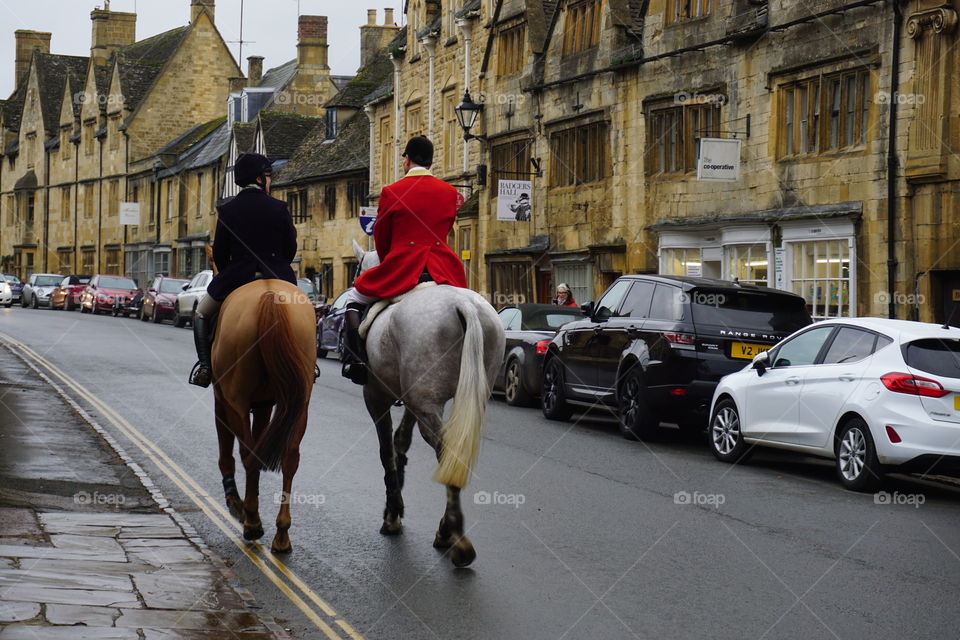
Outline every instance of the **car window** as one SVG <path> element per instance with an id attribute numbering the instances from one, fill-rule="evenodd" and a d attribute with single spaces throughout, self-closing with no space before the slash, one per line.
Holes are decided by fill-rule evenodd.
<path id="1" fill-rule="evenodd" d="M 204 274 L 201 278 L 197 286 L 200 287 L 207 287 L 211 278 L 209 274 Z"/>
<path id="2" fill-rule="evenodd" d="M 347 292 L 343 292 L 334 302 L 331 306 L 331 310 L 338 310 L 344 307 L 346 303 Z"/>
<path id="3" fill-rule="evenodd" d="M 802 333 L 790 339 L 779 347 L 773 357 L 774 367 L 784 367 L 810 365 L 814 363 L 825 342 L 834 330 L 834 326 L 823 326 Z"/>
<path id="4" fill-rule="evenodd" d="M 524 330 L 557 330 L 564 325 L 570 322 L 584 318 L 583 314 L 574 309 L 568 309 L 556 308 L 558 309 L 545 312 L 533 313 L 529 313 L 523 316 L 520 329 Z"/>
<path id="5" fill-rule="evenodd" d="M 66 277 L 61 281 L 60 286 L 67 286 L 71 284 L 72 282 L 72 278 L 68 276 L 69 277 Z"/>
<path id="6" fill-rule="evenodd" d="M 160 282 L 159 292 L 163 293 L 174 294 L 179 293 L 182 289 L 184 282 L 185 281 L 166 278 Z"/>
<path id="7" fill-rule="evenodd" d="M 623 317 L 645 318 L 648 317 L 655 286 L 655 282 L 645 281 L 636 281 L 632 286 L 626 296 L 620 312 L 616 315 Z"/>
<path id="8" fill-rule="evenodd" d="M 62 279 L 60 276 L 50 275 L 46 275 L 44 276 L 37 276 L 35 279 L 35 286 L 42 287 L 53 286 L 57 286 L 61 283 Z"/>
<path id="9" fill-rule="evenodd" d="M 953 378 L 960 378 L 960 340 L 943 338 L 931 338 L 927 339 L 916 340 L 905 345 L 903 351 L 905 362 L 910 367 L 929 374 Z"/>
<path id="10" fill-rule="evenodd" d="M 595 315 L 599 320 L 604 320 L 612 316 L 614 312 L 618 309 L 627 291 L 632 284 L 630 280 L 617 280 L 600 299 L 595 308 Z"/>
<path id="11" fill-rule="evenodd" d="M 679 287 L 658 283 L 654 293 L 649 315 L 651 319 L 671 321 L 680 321 L 684 319 L 684 297 L 682 292 Z"/>
<path id="12" fill-rule="evenodd" d="M 830 364 L 851 363 L 860 361 L 873 353 L 877 339 L 877 335 L 867 331 L 851 327 L 841 327 L 835 335 L 823 359 L 823 364 Z"/>
<path id="13" fill-rule="evenodd" d="M 504 330 L 516 331 L 520 329 L 521 325 L 521 314 L 519 309 L 515 308 L 506 308 L 500 311 L 500 319 Z"/>
<path id="14" fill-rule="evenodd" d="M 108 276 L 99 279 L 99 286 L 106 288 L 110 288 L 134 290 L 137 286 L 132 279 L 115 276 Z"/>
<path id="15" fill-rule="evenodd" d="M 757 291 L 749 291 L 701 287 L 689 292 L 693 319 L 696 324 L 786 333 L 792 333 L 812 323 L 804 299 L 797 296 Z"/>

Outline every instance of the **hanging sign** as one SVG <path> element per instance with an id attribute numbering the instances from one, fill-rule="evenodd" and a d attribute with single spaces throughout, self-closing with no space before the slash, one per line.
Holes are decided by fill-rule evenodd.
<path id="1" fill-rule="evenodd" d="M 735 182 L 739 180 L 740 175 L 741 139 L 715 138 L 700 138 L 700 155 L 698 159 L 697 174 L 697 181 L 716 181 Z"/>
<path id="2" fill-rule="evenodd" d="M 497 220 L 524 222 L 530 221 L 532 208 L 532 182 L 521 180 L 506 180 L 500 179 L 498 186 Z"/>
<path id="3" fill-rule="evenodd" d="M 361 207 L 359 218 L 360 225 L 366 235 L 372 236 L 373 232 L 373 229 L 377 214 L 377 207 Z"/>
<path id="4" fill-rule="evenodd" d="M 140 224 L 140 206 L 138 203 L 122 202 L 120 204 L 119 217 L 121 225 L 133 225 L 135 226 Z"/>

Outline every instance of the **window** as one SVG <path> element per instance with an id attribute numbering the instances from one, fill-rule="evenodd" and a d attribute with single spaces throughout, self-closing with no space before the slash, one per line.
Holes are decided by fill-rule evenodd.
<path id="1" fill-rule="evenodd" d="M 718 101 L 706 102 L 651 110 L 647 116 L 648 128 L 648 136 L 646 154 L 646 167 L 648 175 L 691 171 L 696 170 L 700 137 L 719 137 L 721 108 Z"/>
<path id="2" fill-rule="evenodd" d="M 167 275 L 169 271 L 170 252 L 166 251 L 154 253 L 154 269 L 153 273 L 159 275 Z"/>
<path id="3" fill-rule="evenodd" d="M 329 140 L 335 139 L 337 135 L 337 129 L 338 125 L 337 118 L 337 108 L 328 108 L 326 111 L 325 126 L 326 124 L 326 132 L 325 137 Z"/>
<path id="4" fill-rule="evenodd" d="M 517 331 L 521 329 L 521 324 L 522 318 L 520 310 L 514 307 L 502 309 L 499 313 L 500 320 L 504 330 L 507 331 Z"/>
<path id="5" fill-rule="evenodd" d="M 491 302 L 497 307 L 507 304 L 522 303 L 533 300 L 531 278 L 532 268 L 530 262 L 500 262 L 490 264 L 492 296 Z"/>
<path id="6" fill-rule="evenodd" d="M 84 151 L 86 156 L 90 156 L 94 155 L 95 149 L 95 136 L 94 123 L 92 122 L 84 125 L 83 133 Z"/>
<path id="7" fill-rule="evenodd" d="M 105 250 L 106 258 L 106 273 L 112 274 L 121 275 L 119 268 L 119 262 L 120 250 L 117 248 L 110 248 Z"/>
<path id="8" fill-rule="evenodd" d="M 94 213 L 94 184 L 88 183 L 83 186 L 83 199 L 84 203 L 83 208 L 83 214 L 84 218 L 89 219 L 93 217 Z"/>
<path id="9" fill-rule="evenodd" d="M 570 289 L 573 299 L 579 303 L 583 303 L 593 300 L 593 264 L 588 262 L 562 262 L 553 264 L 554 287 L 562 283 L 567 284 Z M 555 289 L 547 292 L 552 299 L 555 295 Z"/>
<path id="10" fill-rule="evenodd" d="M 92 249 L 83 249 L 81 255 L 81 272 L 85 274 L 91 274 L 96 272 L 94 267 L 95 257 L 95 251 Z"/>
<path id="11" fill-rule="evenodd" d="M 67 275 L 72 272 L 73 256 L 73 251 L 69 249 L 58 249 L 59 273 Z"/>
<path id="12" fill-rule="evenodd" d="M 497 43 L 498 47 L 497 71 L 500 76 L 518 72 L 524 67 L 524 59 L 526 24 L 521 24 L 503 30 L 499 34 Z"/>
<path id="13" fill-rule="evenodd" d="M 70 141 L 70 128 L 61 130 L 60 139 L 60 148 L 62 160 L 65 162 L 72 158 L 72 149 L 73 145 Z"/>
<path id="14" fill-rule="evenodd" d="M 631 280 L 617 280 L 604 294 L 596 304 L 594 315 L 600 320 L 604 320 L 612 316 L 618 309 L 632 283 Z M 652 285 L 649 290 L 652 292 Z"/>
<path id="15" fill-rule="evenodd" d="M 119 209 L 119 179 L 113 179 L 108 184 L 108 205 L 107 216 L 114 216 L 118 215 Z"/>
<path id="16" fill-rule="evenodd" d="M 450 89 L 443 94 L 443 116 L 444 120 L 443 141 L 443 159 L 445 172 L 449 174 L 455 172 L 457 168 L 456 157 L 456 148 L 458 140 L 461 136 L 459 123 L 456 114 L 455 108 L 457 104 L 457 93 L 456 89 Z"/>
<path id="17" fill-rule="evenodd" d="M 648 281 L 639 281 L 633 283 L 624 301 L 623 307 L 619 315 L 634 318 L 647 318 L 650 313 L 651 303 L 654 293 L 655 283 Z"/>
<path id="18" fill-rule="evenodd" d="M 960 378 L 960 342 L 954 339 L 937 338 L 933 339 L 921 339 L 908 343 L 904 349 L 904 358 L 907 365 L 911 368 L 925 373 L 952 378 Z"/>
<path id="19" fill-rule="evenodd" d="M 357 274 L 359 263 L 355 260 L 344 260 L 344 267 L 345 281 L 348 288 L 353 286 L 354 281 L 358 274 Z"/>
<path id="20" fill-rule="evenodd" d="M 668 321 L 679 321 L 683 320 L 684 314 L 684 297 L 680 288 L 678 287 L 657 283 L 650 310 L 649 318 Z"/>
<path id="21" fill-rule="evenodd" d="M 583 0 L 568 5 L 564 31 L 562 54 L 567 55 L 584 51 L 598 45 L 599 41 L 602 13 L 601 0 Z"/>
<path id="22" fill-rule="evenodd" d="M 336 218 L 337 196 L 337 190 L 335 185 L 324 186 L 324 203 L 327 213 L 327 220 L 333 220 Z"/>
<path id="23" fill-rule="evenodd" d="M 368 206 L 369 183 L 365 181 L 349 182 L 347 186 L 348 218 L 355 218 L 359 216 L 360 208 Z"/>
<path id="24" fill-rule="evenodd" d="M 852 303 L 851 296 L 851 239 L 804 241 L 787 243 L 790 278 L 788 289 L 806 298 L 811 316 L 816 319 L 851 316 Z"/>
<path id="25" fill-rule="evenodd" d="M 321 262 L 318 274 L 318 280 L 320 289 L 319 293 L 328 299 L 332 298 L 334 294 L 334 284 L 333 280 L 334 276 L 332 261 L 329 260 Z"/>
<path id="26" fill-rule="evenodd" d="M 837 332 L 823 359 L 823 364 L 843 364 L 857 362 L 871 355 L 874 351 L 874 346 L 877 340 L 877 335 L 863 330 L 849 327 L 842 327 Z"/>
<path id="27" fill-rule="evenodd" d="M 766 286 L 769 281 L 769 256 L 766 242 L 754 244 L 727 245 L 723 248 L 726 267 L 725 279 L 730 280 L 737 279 L 739 282 Z"/>
<path id="28" fill-rule="evenodd" d="M 813 329 L 800 334 L 786 342 L 776 350 L 776 354 L 773 357 L 774 367 L 804 366 L 813 364 L 827 339 L 833 331 L 835 327 L 826 326 Z"/>
<path id="29" fill-rule="evenodd" d="M 667 0 L 666 19 L 666 23 L 669 24 L 707 15 L 710 9 L 709 0 Z"/>
<path id="30" fill-rule="evenodd" d="M 166 203 L 165 218 L 168 222 L 172 220 L 174 194 L 173 183 L 171 179 L 166 182 L 166 196 L 167 194 Z M 165 271 L 160 273 L 166 273 Z"/>
<path id="31" fill-rule="evenodd" d="M 149 225 L 152 226 L 156 223 L 156 214 L 157 212 L 155 206 L 157 191 L 159 188 L 156 183 L 151 183 L 150 186 L 149 218 Z"/>
<path id="32" fill-rule="evenodd" d="M 206 199 L 204 190 L 205 188 L 204 175 L 201 171 L 196 174 L 196 206 L 195 217 L 202 218 L 205 210 L 205 203 Z"/>
<path id="33" fill-rule="evenodd" d="M 392 126 L 390 117 L 383 117 L 380 122 L 380 143 L 381 147 L 380 160 L 380 173 L 379 178 L 382 185 L 388 184 L 393 181 L 393 173 L 394 141 L 391 128 Z"/>
<path id="34" fill-rule="evenodd" d="M 574 185 L 598 181 L 606 178 L 608 146 L 607 122 L 598 122 L 556 132 L 551 135 L 552 166 L 551 177 L 551 186 L 556 187 Z"/>
<path id="35" fill-rule="evenodd" d="M 683 276 L 700 277 L 703 272 L 701 252 L 700 248 L 670 248 L 661 250 L 660 263 L 660 273 L 666 275 L 676 275 Z"/>
<path id="36" fill-rule="evenodd" d="M 115 117 L 110 120 L 108 129 L 109 147 L 110 151 L 117 151 L 119 147 L 120 134 L 119 129 L 119 119 Z"/>
<path id="37" fill-rule="evenodd" d="M 514 180 L 520 180 L 529 179 L 531 150 L 532 139 L 524 139 L 493 145 L 491 152 L 491 158 L 492 178 L 490 182 L 492 195 L 497 196 L 499 179 Z"/>
<path id="38" fill-rule="evenodd" d="M 298 223 L 307 221 L 310 217 L 308 209 L 307 190 L 287 192 L 287 201 L 290 212 L 294 222 Z"/>
<path id="39" fill-rule="evenodd" d="M 422 134 L 422 111 L 419 101 L 407 106 L 406 111 L 406 130 L 407 138 L 413 137 Z"/>
<path id="40" fill-rule="evenodd" d="M 778 155 L 782 157 L 821 153 L 825 151 L 841 151 L 860 146 L 866 142 L 866 130 L 869 125 L 870 75 L 868 70 L 862 69 L 819 76 L 780 85 L 780 117 Z"/>
<path id="41" fill-rule="evenodd" d="M 25 212 L 25 221 L 27 226 L 32 226 L 34 221 L 35 205 L 35 192 L 32 191 L 27 193 L 25 201 L 26 205 Z"/>
<path id="42" fill-rule="evenodd" d="M 61 206 L 61 220 L 66 221 L 71 219 L 72 200 L 71 199 L 71 185 L 67 185 L 60 188 L 61 200 L 60 204 Z"/>

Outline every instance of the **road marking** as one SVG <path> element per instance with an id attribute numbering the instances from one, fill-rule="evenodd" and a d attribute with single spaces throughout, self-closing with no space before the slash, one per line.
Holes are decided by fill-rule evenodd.
<path id="1" fill-rule="evenodd" d="M 242 525 L 231 516 L 228 511 L 161 449 L 144 435 L 115 410 L 58 367 L 26 345 L 6 334 L 0 332 L 0 338 L 16 348 L 45 368 L 101 413 L 116 429 L 122 433 L 135 445 L 205 514 L 298 609 L 331 640 L 344 640 L 336 631 L 264 562 L 264 557 L 310 601 L 354 640 L 366 640 L 363 636 L 281 561 L 260 543 L 250 543 L 240 538 L 234 531 L 242 531 Z"/>

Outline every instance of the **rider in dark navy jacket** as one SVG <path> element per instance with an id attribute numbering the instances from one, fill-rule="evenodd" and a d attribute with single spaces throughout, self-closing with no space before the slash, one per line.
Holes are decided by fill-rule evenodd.
<path id="1" fill-rule="evenodd" d="M 295 257 L 297 248 L 297 233 L 286 203 L 270 196 L 270 161 L 260 154 L 244 154 L 237 159 L 234 168 L 235 182 L 243 188 L 238 195 L 217 208 L 219 213 L 213 249 L 213 259 L 218 271 L 208 286 L 206 295 L 198 306 L 193 325 L 195 342 L 199 361 L 191 373 L 190 382 L 204 388 L 211 382 L 210 348 L 210 333 L 221 304 L 232 291 L 258 278 L 281 279 L 297 285 L 296 276 L 290 265 Z"/>

